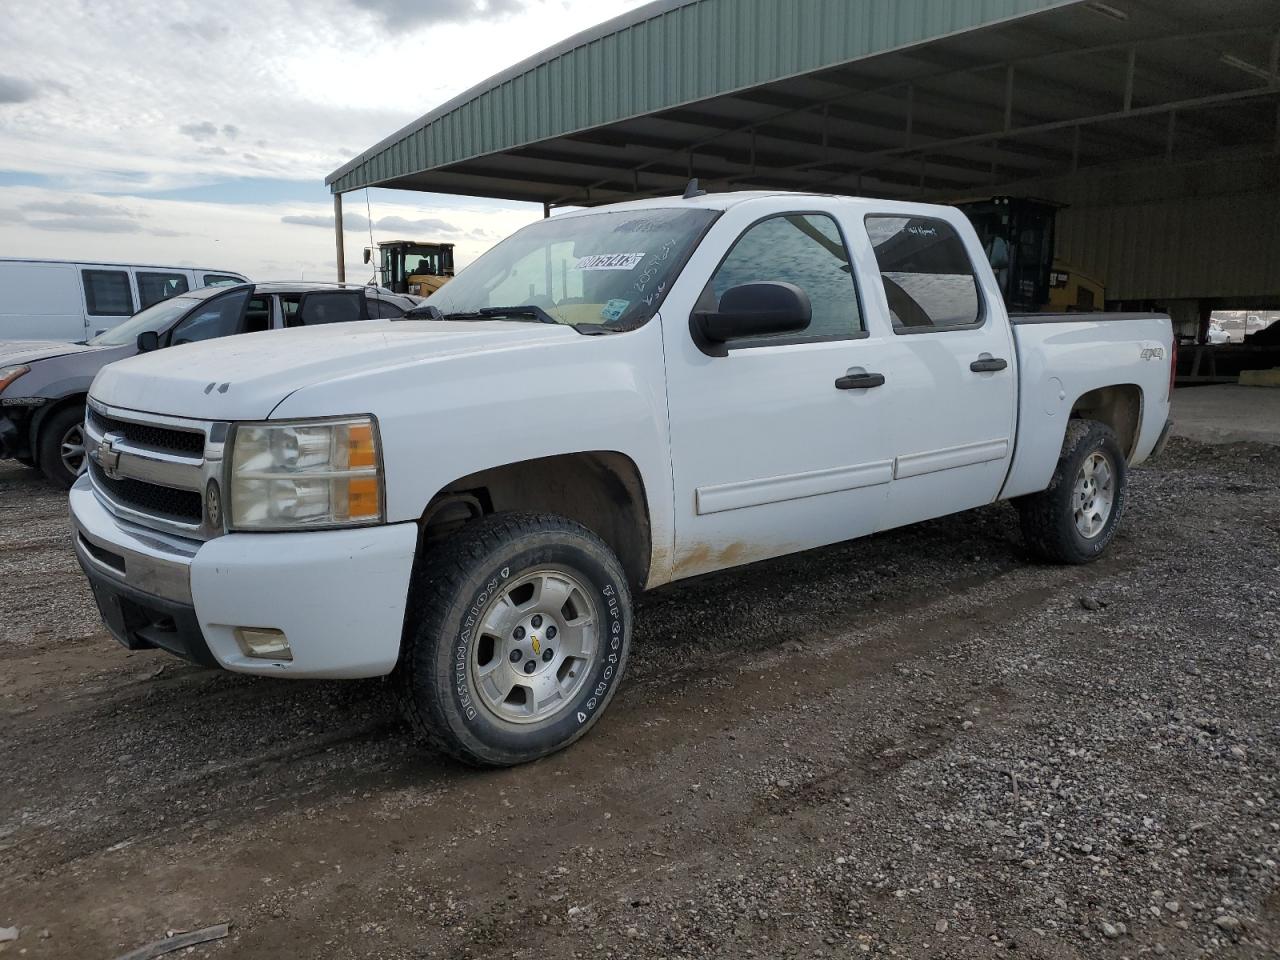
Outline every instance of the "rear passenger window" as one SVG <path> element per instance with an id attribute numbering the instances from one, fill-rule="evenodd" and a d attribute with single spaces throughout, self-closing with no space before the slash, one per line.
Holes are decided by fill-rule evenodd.
<path id="1" fill-rule="evenodd" d="M 369 315 L 364 305 L 366 298 L 363 291 L 323 291 L 303 294 L 296 302 L 296 306 L 284 301 L 286 326 L 316 325 L 356 321 L 367 319 Z"/>
<path id="2" fill-rule="evenodd" d="M 878 262 L 895 332 L 920 332 L 970 327 L 981 323 L 982 309 L 976 276 L 962 241 L 953 228 L 945 221 L 923 218 L 868 216 L 866 226 Z"/>
<path id="3" fill-rule="evenodd" d="M 203 277 L 203 285 L 212 287 L 221 286 L 235 285 L 246 282 L 242 279 L 235 276 L 206 273 Z"/>
<path id="4" fill-rule="evenodd" d="M 129 316 L 135 312 L 130 287 L 128 274 L 124 271 L 87 269 L 82 271 L 87 313 L 92 316 Z"/>
<path id="5" fill-rule="evenodd" d="M 864 329 L 847 249 L 838 227 L 830 217 L 818 214 L 789 214 L 766 219 L 749 228 L 738 240 L 712 278 L 701 302 L 709 309 L 717 307 L 721 298 L 729 289 L 743 284 L 766 281 L 791 283 L 803 289 L 812 302 L 812 317 L 809 327 L 803 331 L 734 340 L 731 348 L 796 342 L 850 338 L 861 333 Z"/>
<path id="6" fill-rule="evenodd" d="M 369 316 L 374 319 L 398 319 L 403 317 L 405 311 L 398 306 L 382 299 L 370 297 L 367 301 Z"/>
<path id="7" fill-rule="evenodd" d="M 179 273 L 146 272 L 138 271 L 136 275 L 141 310 L 158 302 L 189 291 L 189 284 L 186 276 Z"/>

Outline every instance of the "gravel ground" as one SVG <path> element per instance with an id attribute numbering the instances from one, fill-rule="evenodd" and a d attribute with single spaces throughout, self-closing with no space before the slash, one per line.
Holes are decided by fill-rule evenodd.
<path id="1" fill-rule="evenodd" d="M 202 671 L 157 653 L 128 653 L 102 633 L 66 541 L 64 500 L 12 465 L 0 467 L 0 925 L 20 930 L 0 955 L 111 958 L 172 932 L 230 922 L 230 937 L 195 948 L 194 956 L 621 958 L 853 957 L 1259 957 L 1280 955 L 1280 809 L 1277 719 L 1280 715 L 1280 447 L 1174 443 L 1161 461 L 1135 473 L 1127 520 L 1108 558 L 1088 568 L 1058 569 L 1028 562 L 1010 509 L 1000 506 L 668 588 L 642 598 L 630 678 L 595 731 L 571 750 L 522 769 L 479 774 L 423 753 L 407 736 L 380 683 L 283 683 Z"/>

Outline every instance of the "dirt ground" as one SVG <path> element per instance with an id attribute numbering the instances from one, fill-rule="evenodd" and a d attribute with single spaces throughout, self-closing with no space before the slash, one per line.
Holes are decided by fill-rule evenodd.
<path id="1" fill-rule="evenodd" d="M 1010 509 L 1001 506 L 665 589 L 642 598 L 628 681 L 595 731 L 571 750 L 520 770 L 476 773 L 422 752 L 396 717 L 381 683 L 288 683 L 204 671 L 155 652 L 129 654 L 103 633 L 67 543 L 64 499 L 11 463 L 0 470 L 0 925 L 20 928 L 0 956 L 111 958 L 173 932 L 230 922 L 229 937 L 193 949 L 193 957 L 563 958 L 988 957 L 1280 956 L 1280 483 L 1280 446 L 1203 446 L 1177 439 L 1161 461 L 1135 473 L 1124 529 L 1107 559 L 1089 568 L 1058 569 L 1028 562 Z"/>

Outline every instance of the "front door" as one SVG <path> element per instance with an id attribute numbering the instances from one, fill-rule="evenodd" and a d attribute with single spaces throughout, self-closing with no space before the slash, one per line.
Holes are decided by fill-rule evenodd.
<path id="1" fill-rule="evenodd" d="M 813 321 L 804 332 L 729 342 L 726 357 L 703 352 L 690 333 L 688 302 L 677 308 L 672 297 L 664 309 L 676 522 L 674 576 L 683 577 L 855 537 L 875 530 L 893 472 L 892 456 L 885 431 L 882 391 L 872 386 L 857 387 L 857 373 L 881 368 L 884 339 L 869 339 L 844 234 L 833 216 L 823 211 L 788 211 L 786 197 L 732 207 L 714 227 L 697 254 L 713 262 L 691 262 L 685 275 L 712 275 L 697 301 L 697 309 L 714 309 L 730 287 L 757 281 L 785 281 L 801 287 L 812 301 Z"/>
<path id="2" fill-rule="evenodd" d="M 867 298 L 868 310 L 878 311 L 882 326 L 891 330 L 884 357 L 886 414 L 895 465 L 894 479 L 879 530 L 964 510 L 994 501 L 1001 489 L 1013 454 L 1017 375 L 1012 335 L 993 283 L 984 284 L 973 265 L 981 250 L 967 225 L 936 218 L 870 214 L 858 242 L 869 243 L 882 285 Z"/>

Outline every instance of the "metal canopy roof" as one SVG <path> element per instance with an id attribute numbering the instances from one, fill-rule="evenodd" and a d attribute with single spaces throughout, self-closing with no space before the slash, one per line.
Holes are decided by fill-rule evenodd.
<path id="1" fill-rule="evenodd" d="M 369 186 L 580 205 L 677 192 L 692 175 L 717 188 L 776 188 L 930 199 L 985 195 L 1075 172 L 1280 153 L 1280 7 L 1272 0 L 723 0 L 659 0 L 569 40 L 498 75 L 402 129 L 327 177 L 334 194 Z"/>

